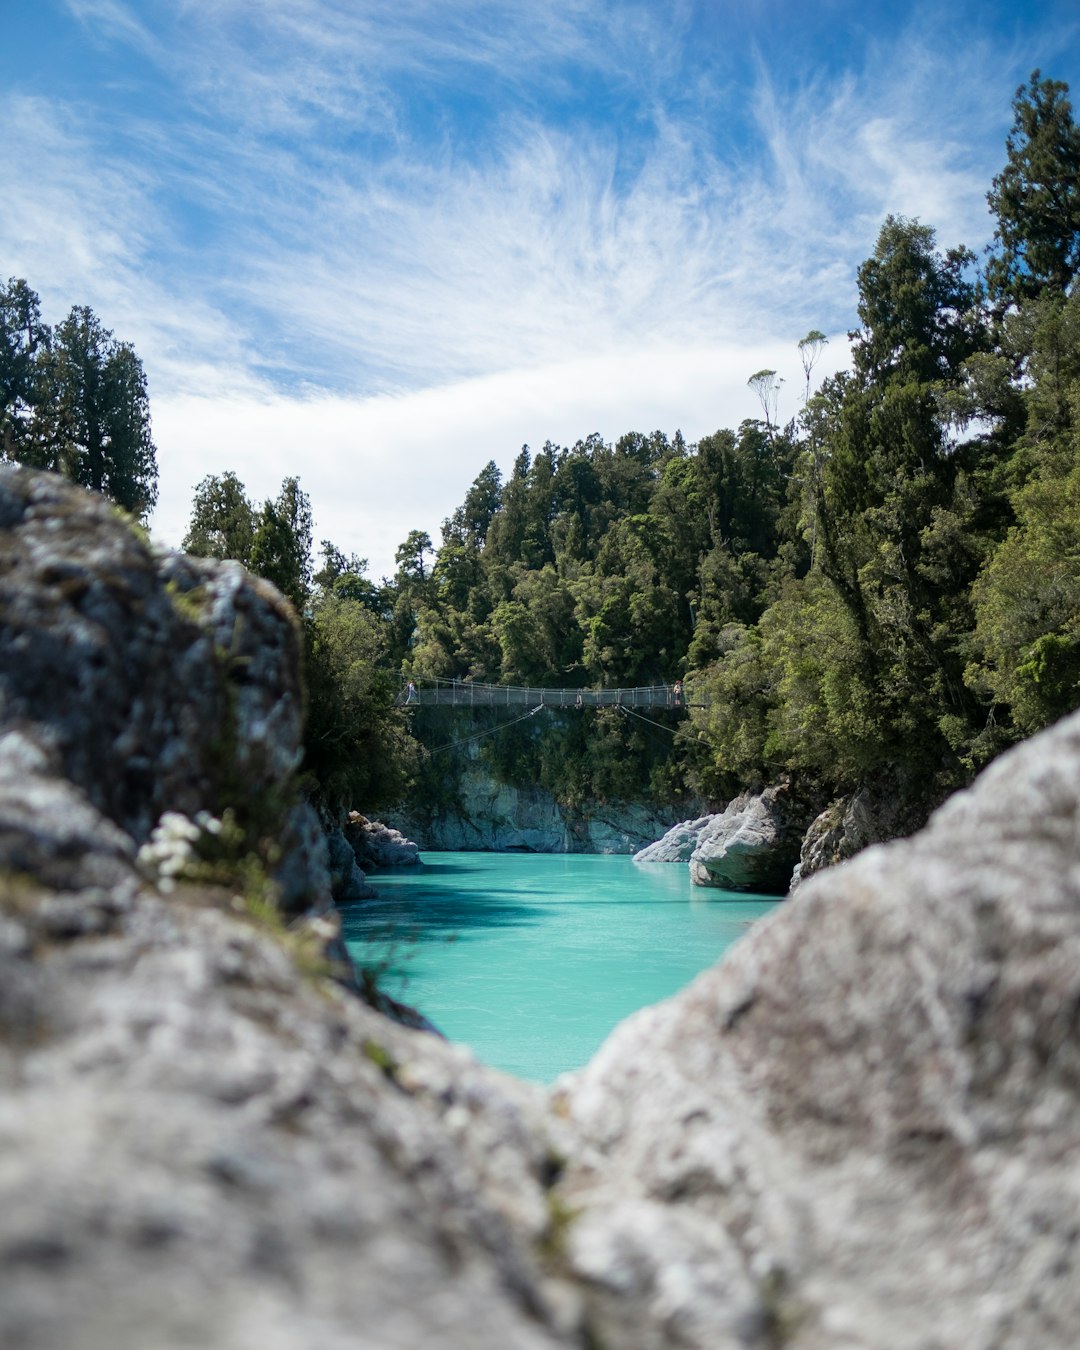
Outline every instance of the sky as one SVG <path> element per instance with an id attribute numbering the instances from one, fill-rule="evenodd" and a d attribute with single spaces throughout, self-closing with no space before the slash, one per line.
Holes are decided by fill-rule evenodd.
<path id="1" fill-rule="evenodd" d="M 765 367 L 782 376 L 780 418 L 797 413 L 803 381 L 796 344 L 813 328 L 831 337 L 816 377 L 847 364 L 846 333 L 857 324 L 856 271 L 890 212 L 934 227 L 940 247 L 986 248 L 994 232 L 984 195 L 1003 163 L 1013 94 L 1035 68 L 1080 90 L 1080 9 L 1075 0 L 940 0 L 928 5 L 866 0 L 114 0 L 0 0 L 0 277 L 25 277 L 51 323 L 84 303 L 143 359 L 161 475 L 152 534 L 172 546 L 184 536 L 196 483 L 232 470 L 257 504 L 295 474 L 312 501 L 316 536 L 368 559 L 374 579 L 394 573 L 394 551 L 412 529 L 439 530 L 489 459 L 507 473 L 521 447 L 660 430 L 692 440 L 761 413 L 747 379 Z"/>

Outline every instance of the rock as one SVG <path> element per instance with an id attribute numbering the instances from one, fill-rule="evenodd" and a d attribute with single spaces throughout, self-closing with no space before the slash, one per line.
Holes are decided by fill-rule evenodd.
<path id="1" fill-rule="evenodd" d="M 306 977 L 275 936 L 232 910 L 228 895 L 181 883 L 167 900 L 143 890 L 102 908 L 101 892 L 49 896 L 0 884 L 0 1346 L 113 1350 L 189 1345 L 211 1350 L 245 1350 L 252 1346 L 345 1350 L 358 1345 L 540 1350 L 580 1344 L 580 1298 L 546 1271 L 541 1253 L 551 1221 L 546 1189 L 559 1126 L 546 1124 L 543 1093 L 481 1069 L 464 1050 L 396 1026 L 325 982 Z M 95 919 L 78 932 L 56 920 L 59 903 Z"/>
<path id="2" fill-rule="evenodd" d="M 372 821 L 355 811 L 350 811 L 342 834 L 352 851 L 358 866 L 367 870 L 419 865 L 420 861 L 418 845 L 404 836 L 401 832 L 377 821 Z"/>
<path id="3" fill-rule="evenodd" d="M 536 786 L 513 787 L 498 783 L 479 765 L 468 768 L 462 776 L 458 806 L 422 818 L 403 810 L 384 815 L 387 824 L 418 841 L 424 850 L 571 853 L 632 854 L 673 824 L 675 809 L 620 802 L 590 802 L 577 809 L 560 806 L 551 794 Z"/>
<path id="4" fill-rule="evenodd" d="M 280 840 L 283 858 L 273 874 L 279 890 L 279 904 L 287 913 L 298 914 L 306 910 L 318 913 L 330 911 L 333 899 L 329 866 L 327 840 L 317 813 L 309 802 L 297 802 L 286 814 Z"/>
<path id="5" fill-rule="evenodd" d="M 234 564 L 159 553 L 108 502 L 53 475 L 0 464 L 0 733 L 9 732 L 0 743 L 0 780 L 13 784 L 0 807 L 7 859 L 50 884 L 58 884 L 60 866 L 109 879 L 129 865 L 164 813 L 218 815 L 227 804 L 244 801 L 249 835 L 285 845 L 281 876 L 287 906 L 294 912 L 329 901 L 325 865 L 307 819 L 291 809 L 288 787 L 301 756 L 302 699 L 299 632 L 292 612 L 274 588 Z M 20 804 L 17 777 L 26 771 L 33 794 Z"/>
<path id="6" fill-rule="evenodd" d="M 793 870 L 797 863 L 806 817 L 793 801 L 788 786 L 780 785 L 766 788 L 761 794 L 745 793 L 735 799 L 702 829 L 689 861 L 691 879 L 697 885 L 770 895 L 786 895 Z"/>
<path id="7" fill-rule="evenodd" d="M 636 863 L 689 862 L 700 841 L 701 835 L 712 823 L 716 817 L 711 814 L 692 820 L 687 820 L 675 825 L 660 839 L 637 852 L 632 859 Z"/>
<path id="8" fill-rule="evenodd" d="M 367 881 L 364 873 L 358 864 L 353 848 L 340 828 L 335 826 L 327 831 L 328 858 L 333 898 L 337 904 L 351 903 L 376 897 L 378 893 Z"/>
<path id="9" fill-rule="evenodd" d="M 1080 1137 L 1080 718 L 1076 717 L 1002 757 L 969 790 L 952 798 L 915 839 L 876 846 L 810 880 L 683 993 L 622 1023 L 586 1069 L 563 1082 L 557 1100 L 586 1142 L 558 1186 L 559 1202 L 582 1215 L 568 1230 L 568 1262 L 589 1285 L 594 1334 L 602 1343 L 640 1347 L 865 1347 L 1070 1346 L 1080 1312 L 1080 1195 L 1074 1162 Z"/>
<path id="10" fill-rule="evenodd" d="M 868 846 L 911 834 L 924 826 L 933 807 L 940 804 L 940 796 L 935 800 L 925 785 L 899 779 L 896 774 L 886 772 L 872 782 L 866 782 L 853 793 L 838 798 L 810 824 L 802 844 L 799 862 L 794 871 L 791 885 L 793 890 L 815 872 L 851 857 Z"/>
<path id="11" fill-rule="evenodd" d="M 135 847 L 133 839 L 95 807 L 81 789 L 56 773 L 55 760 L 26 731 L 8 730 L 0 734 L 0 864 L 8 873 L 37 878 L 45 885 L 58 889 L 111 885 L 135 879 Z"/>

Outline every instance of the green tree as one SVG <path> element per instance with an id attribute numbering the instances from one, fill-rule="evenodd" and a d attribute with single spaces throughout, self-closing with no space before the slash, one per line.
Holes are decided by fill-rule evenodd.
<path id="1" fill-rule="evenodd" d="M 962 362 L 980 348 L 985 340 L 985 328 L 978 306 L 978 289 L 967 275 L 976 260 L 968 248 L 949 249 L 943 256 L 936 250 L 934 230 L 916 221 L 889 215 L 881 228 L 873 256 L 858 268 L 860 330 L 852 333 L 855 374 L 865 383 L 881 383 L 894 378 L 926 384 L 957 377 Z"/>
<path id="2" fill-rule="evenodd" d="M 997 220 L 995 239 L 998 247 L 987 268 L 988 282 L 994 294 L 1008 302 L 1036 295 L 1045 287 L 1064 295 L 1080 267 L 1080 129 L 1074 122 L 1066 83 L 1042 79 L 1039 70 L 1033 72 L 1027 85 L 1019 88 L 1013 101 L 1014 123 L 1006 142 L 1007 162 L 986 197 Z"/>
<path id="3" fill-rule="evenodd" d="M 987 692 L 992 703 L 1006 706 L 1020 735 L 1033 733 L 1080 704 L 1080 470 L 1073 468 L 1065 476 L 1033 480 L 1017 496 L 1018 523 L 995 553 L 976 583 L 977 640 L 982 660 L 970 666 L 967 677 L 974 686 Z"/>
<path id="4" fill-rule="evenodd" d="M 425 583 L 429 577 L 425 558 L 434 551 L 430 536 L 426 531 L 412 530 L 396 551 L 395 560 L 398 566 L 398 578 L 409 583 Z"/>
<path id="5" fill-rule="evenodd" d="M 372 582 L 367 576 L 368 560 L 355 554 L 347 556 L 329 540 L 322 540 L 320 544 L 321 567 L 313 576 L 312 580 L 319 598 L 331 596 L 360 603 L 374 613 L 381 614 L 386 610 L 386 597 L 383 590 Z"/>
<path id="6" fill-rule="evenodd" d="M 371 807 L 399 801 L 418 763 L 418 747 L 409 735 L 405 715 L 392 707 L 398 685 L 386 667 L 389 627 L 362 602 L 326 592 L 315 603 L 305 621 L 307 692 L 304 769 L 316 794 L 336 813 L 355 806 Z"/>
<path id="7" fill-rule="evenodd" d="M 291 477 L 284 479 L 277 500 L 265 502 L 258 520 L 251 549 L 250 568 L 272 582 L 292 603 L 298 613 L 302 613 L 310 590 L 312 563 L 312 515 L 309 497 L 300 489 L 298 478 Z"/>
<path id="8" fill-rule="evenodd" d="M 41 319 L 39 299 L 23 279 L 10 278 L 6 286 L 0 286 L 0 458 L 42 466 L 40 438 L 36 435 L 35 421 L 46 395 L 43 379 L 43 357 L 47 356 L 51 342 L 51 332 Z"/>
<path id="9" fill-rule="evenodd" d="M 250 564 L 257 523 L 256 512 L 242 484 L 235 473 L 228 471 L 221 475 L 209 475 L 196 486 L 188 529 L 181 546 L 184 551 L 197 556 L 236 560 L 246 565 Z"/>
<path id="10" fill-rule="evenodd" d="M 828 341 L 826 335 L 819 330 L 813 328 L 798 344 L 799 353 L 805 379 L 804 398 L 804 404 L 809 401 L 811 376 L 812 371 Z"/>
<path id="11" fill-rule="evenodd" d="M 141 362 L 130 345 L 116 341 L 89 307 L 74 307 L 66 319 L 56 328 L 45 375 L 49 396 L 44 439 L 49 466 L 59 468 L 74 481 L 110 497 L 137 517 L 145 517 L 157 500 L 157 453 L 152 439 L 146 379 Z"/>
<path id="12" fill-rule="evenodd" d="M 751 376 L 747 382 L 748 386 L 753 389 L 762 406 L 767 434 L 771 435 L 776 426 L 776 421 L 780 387 L 784 382 L 774 369 L 763 369 Z"/>

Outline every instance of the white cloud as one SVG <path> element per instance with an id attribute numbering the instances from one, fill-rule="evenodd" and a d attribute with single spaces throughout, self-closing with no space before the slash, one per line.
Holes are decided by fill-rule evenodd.
<path id="1" fill-rule="evenodd" d="M 595 431 L 611 442 L 627 431 L 682 430 L 689 441 L 761 413 L 755 396 L 745 382 L 763 366 L 777 369 L 788 378 L 779 415 L 793 415 L 802 379 L 795 345 L 775 343 L 750 347 L 739 345 L 640 347 L 554 365 L 507 371 L 404 395 L 354 399 L 333 396 L 241 398 L 223 402 L 191 396 L 161 399 L 155 406 L 154 431 L 161 462 L 161 502 L 153 520 L 154 536 L 175 547 L 185 533 L 194 486 L 206 475 L 235 471 L 255 500 L 275 496 L 284 476 L 298 474 L 313 503 L 317 540 L 327 536 L 343 549 L 369 558 L 373 577 L 393 574 L 395 549 L 412 529 L 426 529 L 438 543 L 441 523 L 463 499 L 468 486 L 490 458 L 507 474 L 523 443 L 537 449 L 548 440 L 567 446 Z M 844 348 L 841 338 L 830 349 L 842 360 Z M 836 367 L 825 359 L 814 378 Z"/>
<path id="2" fill-rule="evenodd" d="M 795 342 L 811 327 L 840 331 L 855 322 L 855 272 L 888 212 L 917 216 L 937 228 L 942 245 L 983 242 L 989 231 L 983 195 L 999 162 L 1010 94 L 1032 63 L 1031 46 L 994 47 L 974 24 L 958 49 L 930 8 L 912 15 L 907 37 L 827 83 L 810 60 L 796 72 L 747 67 L 739 52 L 722 69 L 683 47 L 692 5 L 416 0 L 144 0 L 66 0 L 88 34 L 136 53 L 140 77 L 168 92 L 169 118 L 156 120 L 152 99 L 118 131 L 85 91 L 64 102 L 9 95 L 0 101 L 0 171 L 7 193 L 0 219 L 0 258 L 41 292 L 47 318 L 83 302 L 137 349 L 148 372 L 162 476 L 156 531 L 172 543 L 183 535 L 194 485 L 206 474 L 234 469 L 257 498 L 275 494 L 283 476 L 299 472 L 324 535 L 370 558 L 376 574 L 393 567 L 393 550 L 411 528 L 437 529 L 489 457 L 508 469 L 521 444 L 680 426 L 691 439 L 759 412 L 745 381 L 752 370 L 775 366 L 799 387 Z M 592 81 L 614 111 L 593 117 L 576 93 Z M 476 104 L 471 119 L 455 122 L 459 97 Z"/>

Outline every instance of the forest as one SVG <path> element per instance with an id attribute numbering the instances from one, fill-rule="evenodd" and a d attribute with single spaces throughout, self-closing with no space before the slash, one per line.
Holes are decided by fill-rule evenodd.
<path id="1" fill-rule="evenodd" d="M 364 562 L 325 540 L 313 550 L 311 506 L 296 477 L 286 479 L 276 500 L 255 504 L 232 472 L 205 479 L 196 490 L 185 550 L 242 561 L 290 596 L 305 631 L 309 693 L 306 786 L 332 808 L 452 799 L 459 769 L 477 755 L 501 781 L 540 783 L 566 804 L 593 800 L 722 801 L 746 787 L 788 778 L 820 797 L 889 774 L 937 799 L 1004 749 L 1080 703 L 1080 229 L 1080 136 L 1065 85 L 1035 73 L 1017 93 L 1003 165 L 986 194 L 996 228 L 987 253 L 940 245 L 931 225 L 893 215 L 884 220 L 873 253 L 858 270 L 858 324 L 850 334 L 850 369 L 814 383 L 827 339 L 816 329 L 791 345 L 799 412 L 783 426 L 777 421 L 781 371 L 747 372 L 762 415 L 689 444 L 678 431 L 629 432 L 611 444 L 592 434 L 570 446 L 523 447 L 508 477 L 488 461 L 434 541 L 416 530 L 399 546 L 395 576 L 372 582 Z M 137 357 L 83 308 L 50 331 L 26 281 L 0 286 L 0 439 L 4 458 L 62 471 L 143 518 L 154 503 L 157 480 L 144 377 Z M 685 680 L 689 710 L 633 719 L 615 709 L 566 710 L 501 730 L 494 711 L 465 725 L 446 710 L 393 708 L 401 679 L 436 677 L 561 687 L 614 687 Z"/>

